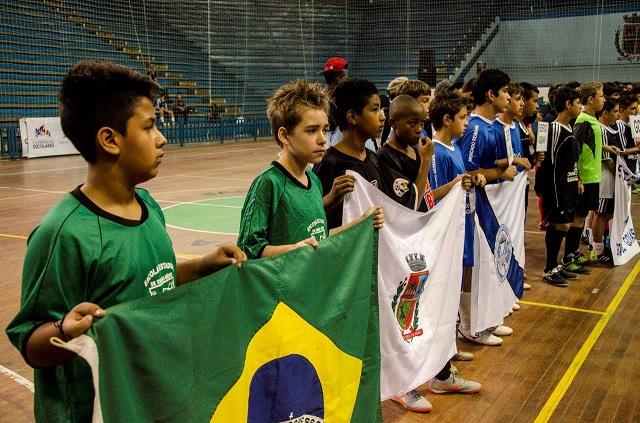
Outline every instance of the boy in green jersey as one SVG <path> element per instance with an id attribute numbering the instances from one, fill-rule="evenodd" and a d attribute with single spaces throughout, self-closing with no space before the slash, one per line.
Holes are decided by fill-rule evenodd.
<path id="1" fill-rule="evenodd" d="M 148 192 L 135 186 L 157 176 L 166 140 L 157 128 L 152 100 L 159 88 L 151 79 L 123 67 L 107 63 L 87 62 L 75 65 L 64 78 L 60 95 L 61 126 L 65 134 L 88 163 L 87 181 L 59 201 L 29 237 L 23 271 L 21 309 L 6 330 L 10 340 L 21 352 L 26 362 L 35 368 L 35 420 L 45 422 L 83 422 L 91 420 L 94 396 L 91 372 L 86 362 L 72 353 L 52 345 L 49 340 L 54 337 L 70 340 L 84 333 L 95 319 L 105 315 L 105 309 L 119 303 L 164 292 L 213 272 L 232 263 L 239 265 L 247 257 L 234 245 L 222 245 L 205 257 L 177 263 L 161 209 Z"/>
<path id="2" fill-rule="evenodd" d="M 327 147 L 329 96 L 318 84 L 297 80 L 279 88 L 269 101 L 267 112 L 275 140 L 282 150 L 278 159 L 253 181 L 248 193 L 242 210 L 238 245 L 251 259 L 275 255 L 290 251 L 306 245 L 317 247 L 319 241 L 327 237 L 329 229 L 323 203 L 323 192 L 321 182 L 307 165 L 321 162 Z M 334 183 L 331 195 L 340 196 L 353 188 L 352 178 L 341 178 Z M 373 216 L 376 227 L 381 226 L 383 221 L 382 208 Z"/>

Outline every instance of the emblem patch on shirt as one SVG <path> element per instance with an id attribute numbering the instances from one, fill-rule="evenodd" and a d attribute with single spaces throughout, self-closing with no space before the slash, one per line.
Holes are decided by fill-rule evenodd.
<path id="1" fill-rule="evenodd" d="M 403 197 L 409 190 L 409 181 L 405 179 L 399 178 L 394 180 L 393 187 L 394 193 L 399 197 Z"/>

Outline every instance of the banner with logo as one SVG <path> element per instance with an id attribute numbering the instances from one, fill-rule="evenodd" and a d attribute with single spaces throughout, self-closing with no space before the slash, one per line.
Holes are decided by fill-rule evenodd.
<path id="1" fill-rule="evenodd" d="M 69 139 L 63 133 L 59 117 L 42 117 L 40 118 L 28 118 L 20 119 L 20 131 L 22 142 L 22 156 L 30 158 L 43 157 L 60 155 L 79 154 Z"/>
<path id="2" fill-rule="evenodd" d="M 343 222 L 349 222 L 374 205 L 380 205 L 384 208 L 385 220 L 384 226 L 379 232 L 378 263 L 378 293 L 380 321 L 381 379 L 381 399 L 384 400 L 418 387 L 436 375 L 456 352 L 455 338 L 462 277 L 462 258 L 464 242 L 465 194 L 458 183 L 436 207 L 427 213 L 416 212 L 397 203 L 357 174 L 348 172 L 356 177 L 355 190 L 346 196 L 343 211 Z"/>
<path id="3" fill-rule="evenodd" d="M 631 188 L 638 177 L 627 166 L 624 159 L 619 154 L 617 157 L 615 183 L 614 208 L 614 213 L 609 225 L 610 229 L 610 244 L 612 252 L 614 265 L 623 265 L 640 252 L 640 246 L 637 241 L 632 219 L 631 214 Z"/>
<path id="4" fill-rule="evenodd" d="M 515 301 L 522 297 L 525 259 L 524 243 L 525 193 L 527 178 L 526 172 L 520 172 L 513 181 L 507 181 L 496 184 L 487 185 L 482 189 L 475 189 L 475 211 L 474 262 L 472 284 L 471 331 L 476 333 L 503 323 L 504 317 L 508 315 Z"/>
<path id="5" fill-rule="evenodd" d="M 64 345 L 86 359 L 91 364 L 95 390 L 94 422 L 281 422 L 381 422 L 379 393 L 380 374 L 376 271 L 376 238 L 371 216 L 359 224 L 322 241 L 317 249 L 306 247 L 281 255 L 244 263 L 241 268 L 231 267 L 165 294 L 124 303 L 108 309 L 105 317 L 97 321 L 88 332 Z"/>

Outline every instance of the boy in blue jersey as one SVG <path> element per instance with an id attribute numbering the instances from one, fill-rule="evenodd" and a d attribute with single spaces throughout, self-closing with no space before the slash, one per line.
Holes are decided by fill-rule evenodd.
<path id="1" fill-rule="evenodd" d="M 498 157 L 497 142 L 493 125 L 496 115 L 505 111 L 509 104 L 510 97 L 507 90 L 510 79 L 506 73 L 496 69 L 488 69 L 481 72 L 476 78 L 471 88 L 471 95 L 476 106 L 469 118 L 469 123 L 463 135 L 457 142 L 461 150 L 466 171 L 471 175 L 482 174 L 487 183 L 496 181 L 500 179 L 512 181 L 516 175 L 516 168 L 512 165 L 497 165 Z M 461 323 L 458 331 L 462 337 L 472 342 L 484 345 L 497 346 L 502 344 L 502 339 L 497 336 L 507 336 L 513 333 L 511 329 L 502 325 L 492 332 L 487 330 L 477 333 L 470 333 L 470 295 L 461 295 Z M 465 257 L 464 292 L 470 292 L 472 257 Z M 467 243 L 472 243 L 473 225 L 468 224 L 465 233 Z"/>
<path id="2" fill-rule="evenodd" d="M 518 172 L 525 171 L 529 171 L 531 167 L 531 163 L 524 155 L 519 124 L 516 120 L 516 117 L 523 114 L 524 108 L 524 101 L 520 85 L 512 82 L 508 86 L 507 91 L 510 97 L 509 104 L 506 110 L 499 115 L 493 123 L 493 126 L 495 131 L 497 155 L 498 159 L 496 163 L 500 166 L 515 165 Z"/>
<path id="3" fill-rule="evenodd" d="M 50 344 L 51 338 L 58 337 L 66 341 L 78 337 L 89 329 L 95 319 L 104 316 L 108 307 L 127 301 L 161 294 L 233 263 L 239 264 L 247 258 L 235 245 L 221 245 L 205 257 L 177 263 L 171 241 L 166 231 L 164 217 L 160 207 L 147 191 L 136 186 L 158 175 L 166 139 L 158 130 L 152 99 L 158 92 L 158 86 L 150 79 L 121 66 L 108 63 L 86 62 L 76 65 L 64 76 L 60 93 L 61 127 L 88 165 L 86 181 L 58 202 L 29 237 L 23 272 L 21 309 L 7 329 L 8 338 L 21 352 L 26 362 L 34 368 L 35 396 L 35 419 L 39 422 L 90 422 L 93 411 L 94 395 L 91 372 L 86 362 L 73 353 Z"/>

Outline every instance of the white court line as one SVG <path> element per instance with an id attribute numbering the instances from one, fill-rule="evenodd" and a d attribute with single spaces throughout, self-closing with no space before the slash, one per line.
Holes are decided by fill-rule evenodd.
<path id="1" fill-rule="evenodd" d="M 22 191 L 36 192 L 41 193 L 61 194 L 65 194 L 68 192 L 66 191 L 53 191 L 49 190 L 31 189 L 13 187 L 5 186 L 0 186 L 0 189 L 12 189 Z"/>
<path id="2" fill-rule="evenodd" d="M 157 202 L 164 202 L 173 203 L 173 205 L 162 208 L 163 211 L 181 205 L 187 205 L 191 204 L 200 205 L 204 205 L 199 203 L 199 202 L 215 200 L 231 199 L 240 198 L 246 197 L 242 195 L 237 195 L 235 196 L 230 196 L 204 199 L 187 202 L 181 202 L 169 200 L 162 200 L 156 199 Z M 242 208 L 237 206 L 226 206 L 224 207 L 237 208 Z M 210 205 L 211 207 L 216 206 L 214 205 Z"/>
<path id="3" fill-rule="evenodd" d="M 543 231 L 529 231 L 525 230 L 524 233 L 539 235 L 543 235 L 547 232 Z"/>
<path id="4" fill-rule="evenodd" d="M 34 384 L 30 381 L 22 376 L 7 368 L 1 365 L 0 366 L 0 372 L 16 382 L 21 385 L 25 387 L 32 392 L 34 392 Z"/>
<path id="5" fill-rule="evenodd" d="M 169 227 L 176 229 L 192 232 L 196 232 L 212 234 L 221 235 L 227 235 L 236 236 L 239 234 L 237 233 L 220 232 L 212 231 L 202 230 L 186 228 L 174 225 L 168 224 L 165 225 Z"/>
<path id="6" fill-rule="evenodd" d="M 45 169 L 41 170 L 27 171 L 11 173 L 8 173 L 0 174 L 0 176 L 10 176 L 27 174 L 38 173 L 51 173 L 56 171 L 71 170 L 82 169 L 86 169 L 87 167 L 86 165 L 84 166 L 67 167 L 61 168 Z"/>
<path id="7" fill-rule="evenodd" d="M 195 202 L 183 202 L 167 200 L 155 200 L 159 202 L 164 202 L 173 203 L 173 205 L 172 206 L 168 206 L 165 208 L 163 208 L 163 212 L 170 208 L 182 205 L 192 205 L 210 207 L 231 208 L 236 209 L 240 209 L 243 207 L 237 206 L 224 205 L 208 204 L 202 204 Z M 197 200 L 200 201 L 205 201 L 203 200 Z"/>

